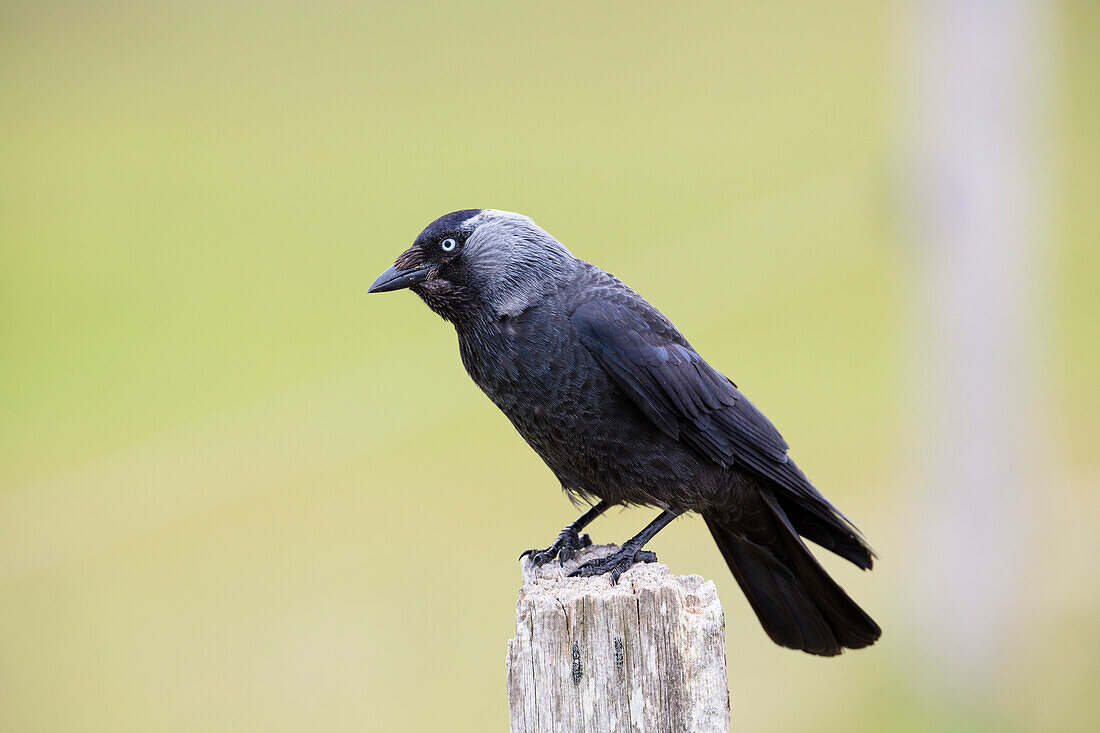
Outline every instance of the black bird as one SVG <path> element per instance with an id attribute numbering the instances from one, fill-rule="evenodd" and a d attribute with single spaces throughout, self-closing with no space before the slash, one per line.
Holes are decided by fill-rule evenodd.
<path id="1" fill-rule="evenodd" d="M 664 315 L 612 275 L 576 257 L 528 217 L 499 210 L 475 209 L 452 212 L 432 222 L 371 286 L 370 293 L 410 288 L 434 311 L 455 326 L 464 368 L 556 475 L 564 489 L 593 506 L 561 532 L 550 548 L 529 551 L 535 564 L 568 559 L 591 541 L 579 531 L 613 505 L 646 505 L 662 509 L 658 517 L 611 556 L 582 565 L 572 574 L 586 576 L 609 573 L 613 582 L 634 563 L 656 560 L 643 545 L 682 512 L 700 512 L 733 574 L 770 637 L 779 645 L 822 656 L 872 645 L 881 629 L 820 566 L 799 535 L 868 570 L 874 555 L 855 527 L 815 488 L 787 454 L 788 445 L 768 419 L 726 377 L 705 362 Z"/>

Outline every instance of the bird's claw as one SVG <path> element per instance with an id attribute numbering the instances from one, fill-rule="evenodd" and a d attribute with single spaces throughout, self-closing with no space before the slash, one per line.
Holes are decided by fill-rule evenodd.
<path id="1" fill-rule="evenodd" d="M 526 556 L 530 556 L 532 566 L 539 567 L 551 561 L 556 557 L 563 566 L 566 561 L 572 560 L 578 551 L 591 545 L 592 541 L 588 534 L 578 534 L 575 529 L 565 528 L 550 547 L 543 549 L 532 549 L 526 550 L 520 555 L 520 559 Z"/>
<path id="2" fill-rule="evenodd" d="M 607 556 L 589 561 L 580 566 L 570 573 L 568 577 L 588 577 L 606 574 L 611 574 L 611 583 L 615 584 L 623 573 L 636 563 L 650 563 L 658 561 L 654 552 L 643 550 L 634 551 L 624 548 Z"/>

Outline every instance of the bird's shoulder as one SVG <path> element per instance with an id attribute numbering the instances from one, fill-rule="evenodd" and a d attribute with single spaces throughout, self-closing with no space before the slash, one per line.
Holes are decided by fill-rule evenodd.
<path id="1" fill-rule="evenodd" d="M 576 279 L 567 298 L 568 305 L 567 312 L 573 321 L 605 328 L 618 328 L 634 332 L 649 339 L 655 346 L 666 342 L 678 345 L 694 352 L 687 340 L 664 314 L 635 291 L 613 275 L 595 266 L 586 264 L 583 276 Z"/>
<path id="2" fill-rule="evenodd" d="M 774 426 L 741 393 L 732 381 L 705 361 L 667 317 L 619 280 L 605 273 L 593 272 L 583 292 L 576 297 L 571 319 L 578 337 L 625 392 L 659 428 L 672 437 L 686 439 L 707 456 L 724 465 L 731 465 L 747 452 L 757 453 L 763 460 L 785 463 L 788 446 Z"/>

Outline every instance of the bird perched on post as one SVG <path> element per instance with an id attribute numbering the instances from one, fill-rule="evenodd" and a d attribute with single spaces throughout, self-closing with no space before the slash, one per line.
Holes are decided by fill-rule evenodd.
<path id="1" fill-rule="evenodd" d="M 644 505 L 662 509 L 659 516 L 612 555 L 580 565 L 573 575 L 610 574 L 613 583 L 632 563 L 656 560 L 643 545 L 680 514 L 691 511 L 701 514 L 728 565 L 769 636 L 780 645 L 822 656 L 872 645 L 881 629 L 820 566 L 801 538 L 810 540 L 867 570 L 872 567 L 873 553 L 854 526 L 815 488 L 787 454 L 788 445 L 768 419 L 724 376 L 703 359 L 664 315 L 612 275 L 580 259 L 526 216 L 498 210 L 473 209 L 453 212 L 433 221 L 371 286 L 370 293 L 409 288 L 456 329 L 462 362 L 473 380 L 505 414 L 569 492 L 593 503 L 590 509 L 563 530 L 547 549 L 526 551 L 535 564 L 569 559 L 590 540 L 579 531 L 613 505 Z"/>

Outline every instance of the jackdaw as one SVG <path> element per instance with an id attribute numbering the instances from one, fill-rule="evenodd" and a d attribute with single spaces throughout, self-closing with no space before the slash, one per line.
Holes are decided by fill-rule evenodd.
<path id="1" fill-rule="evenodd" d="M 801 538 L 806 538 L 867 570 L 875 557 L 857 529 L 814 486 L 787 455 L 788 445 L 770 421 L 724 376 L 705 361 L 662 313 L 612 275 L 576 256 L 526 216 L 498 210 L 472 209 L 453 212 L 433 221 L 370 287 L 372 293 L 409 288 L 456 329 L 462 361 L 469 375 L 509 419 L 572 496 L 592 505 L 546 549 L 526 551 L 534 564 L 570 559 L 591 541 L 579 532 L 608 508 L 619 504 L 659 507 L 660 515 L 612 555 L 580 565 L 572 575 L 609 574 L 613 582 L 635 562 L 654 561 L 655 555 L 641 548 L 662 528 L 687 510 L 701 514 L 724 558 L 768 635 L 778 644 L 821 656 L 872 645 L 881 629 L 822 568 Z"/>

